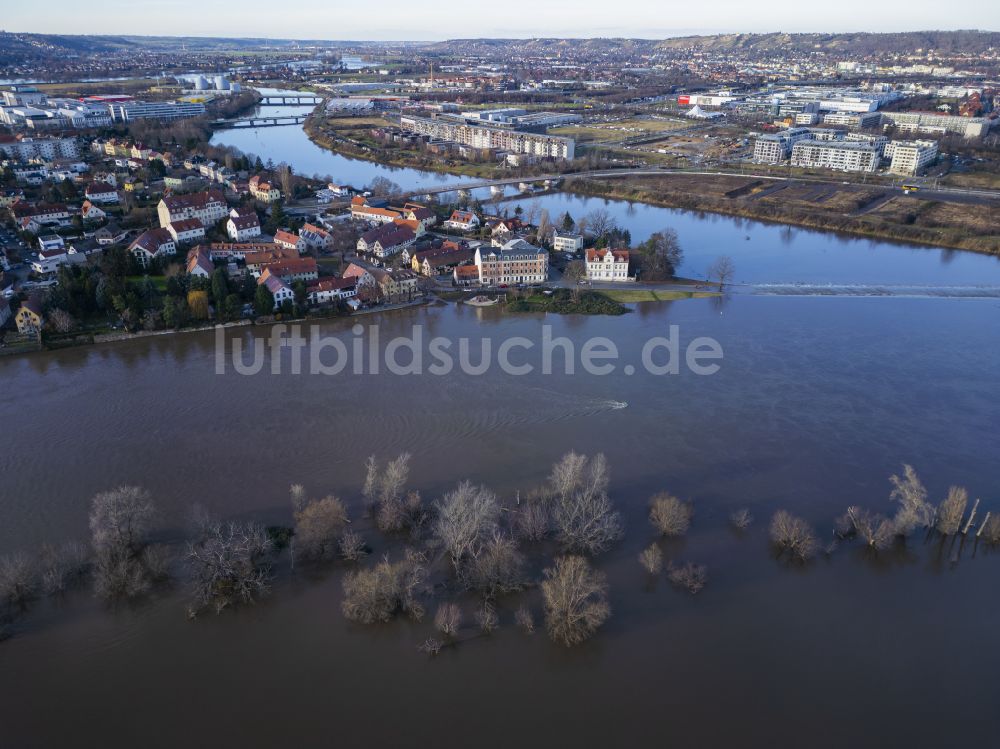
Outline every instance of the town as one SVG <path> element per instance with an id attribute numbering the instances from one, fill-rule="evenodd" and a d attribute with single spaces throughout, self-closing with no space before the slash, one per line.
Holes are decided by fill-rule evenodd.
<path id="1" fill-rule="evenodd" d="M 350 314 L 455 297 L 480 305 L 615 286 L 717 282 L 720 289 L 732 278 L 732 263 L 721 256 L 717 278 L 678 279 L 674 271 L 683 252 L 665 226 L 659 241 L 631 243 L 629 228 L 596 216 L 551 215 L 524 200 L 561 190 L 621 197 L 770 218 L 776 210 L 788 223 L 822 221 L 865 232 L 1000 253 L 995 233 L 949 240 L 963 223 L 995 213 L 998 133 L 993 131 L 999 58 L 987 34 L 980 56 L 952 49 L 878 50 L 860 35 L 834 51 L 807 52 L 807 39 L 792 41 L 775 57 L 777 41 L 764 35 L 756 51 L 734 44 L 715 54 L 701 37 L 623 48 L 590 41 L 571 56 L 554 56 L 545 41 L 500 48 L 458 42 L 403 49 L 378 44 L 273 50 L 240 66 L 221 67 L 218 48 L 189 55 L 189 73 L 137 74 L 128 84 L 10 83 L 0 93 L 1 212 L 0 328 L 6 353 L 139 333 L 264 319 Z M 457 178 L 447 189 L 404 189 L 382 176 L 354 186 L 335 174 L 322 176 L 211 141 L 213 130 L 270 126 L 303 127 L 315 144 L 350 157 L 450 173 Z M 796 197 L 797 185 L 828 184 L 813 197 Z M 531 62 L 531 73 L 511 56 L 515 48 Z M 746 177 L 734 186 L 717 174 Z M 677 189 L 663 184 L 672 173 Z"/>

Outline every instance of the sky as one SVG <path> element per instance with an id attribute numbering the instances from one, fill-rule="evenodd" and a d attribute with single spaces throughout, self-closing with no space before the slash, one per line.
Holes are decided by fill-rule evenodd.
<path id="1" fill-rule="evenodd" d="M 1000 4 L 974 0 L 952 0 L 946 3 L 916 3 L 899 0 L 839 0 L 834 3 L 797 4 L 764 0 L 716 0 L 706 3 L 652 0 L 505 0 L 501 3 L 388 0 L 361 2 L 354 0 L 242 0 L 238 2 L 214 0 L 105 0 L 93 7 L 75 0 L 47 0 L 43 3 L 3 0 L 0 28 L 7 31 L 71 34 L 122 34 L 284 38 L 288 39 L 425 40 L 477 37 L 583 37 L 610 36 L 656 38 L 705 33 L 786 31 L 791 32 L 902 31 L 937 29 L 1000 29 Z"/>

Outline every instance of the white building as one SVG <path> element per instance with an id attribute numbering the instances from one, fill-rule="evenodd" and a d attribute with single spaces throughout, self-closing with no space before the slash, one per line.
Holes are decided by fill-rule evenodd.
<path id="1" fill-rule="evenodd" d="M 882 112 L 882 124 L 894 125 L 899 132 L 950 133 L 958 134 L 968 139 L 983 138 L 991 128 L 991 121 L 984 118 L 973 118 L 926 112 Z"/>
<path id="2" fill-rule="evenodd" d="M 8 142 L 0 142 L 0 153 L 6 152 L 11 159 L 24 162 L 37 158 L 48 161 L 56 159 L 79 159 L 79 150 L 76 138 L 54 138 L 23 138 Z"/>
<path id="3" fill-rule="evenodd" d="M 237 209 L 232 209 L 227 224 L 227 232 L 229 237 L 235 242 L 245 242 L 250 241 L 253 237 L 261 236 L 261 228 L 257 213 L 252 209 L 244 209 L 241 211 Z"/>
<path id="4" fill-rule="evenodd" d="M 469 124 L 461 120 L 451 120 L 443 118 L 426 118 L 405 116 L 400 119 L 400 126 L 404 130 L 481 149 L 495 149 L 557 159 L 572 160 L 575 154 L 575 142 L 569 138 L 520 131 L 512 129 Z"/>
<path id="5" fill-rule="evenodd" d="M 582 235 L 570 232 L 555 231 L 553 234 L 553 246 L 554 250 L 560 252 L 575 253 L 583 248 L 584 241 Z"/>
<path id="6" fill-rule="evenodd" d="M 204 103 L 198 102 L 152 102 L 132 101 L 109 106 L 115 122 L 128 122 L 143 119 L 154 119 L 165 121 L 201 116 L 206 112 Z"/>
<path id="7" fill-rule="evenodd" d="M 800 140 L 793 146 L 791 160 L 793 166 L 831 169 L 849 172 L 875 172 L 878 168 L 880 161 L 878 149 L 874 146 L 863 143 L 834 141 L 826 142 L 811 140 Z"/>
<path id="8" fill-rule="evenodd" d="M 628 276 L 629 264 L 629 250 L 614 250 L 608 248 L 604 249 L 589 249 L 586 254 L 586 276 L 589 281 L 610 281 L 617 282 L 633 280 Z"/>
<path id="9" fill-rule="evenodd" d="M 810 136 L 810 131 L 806 128 L 790 128 L 780 132 L 762 135 L 755 140 L 753 160 L 758 163 L 776 164 L 788 158 L 795 143 Z"/>
<path id="10" fill-rule="evenodd" d="M 229 209 L 222 193 L 215 190 L 181 195 L 171 195 L 163 198 L 158 205 L 158 215 L 161 227 L 165 227 L 172 222 L 183 219 L 196 218 L 200 220 L 204 226 L 210 226 L 226 217 Z"/>
<path id="11" fill-rule="evenodd" d="M 936 141 L 930 140 L 920 140 L 916 141 L 892 141 L 885 146 L 884 155 L 890 162 L 889 171 L 894 174 L 909 176 L 915 176 L 921 174 L 928 166 L 936 161 L 938 154 L 938 145 Z"/>
<path id="12" fill-rule="evenodd" d="M 203 240 L 205 236 L 204 226 L 200 220 L 195 218 L 189 219 L 181 219 L 170 224 L 166 228 L 176 244 L 185 244 Z"/>

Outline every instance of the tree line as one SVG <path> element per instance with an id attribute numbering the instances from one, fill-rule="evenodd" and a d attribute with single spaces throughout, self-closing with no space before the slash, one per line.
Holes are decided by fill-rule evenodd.
<path id="1" fill-rule="evenodd" d="M 159 512 L 148 490 L 125 485 L 93 496 L 89 506 L 90 543 L 45 544 L 33 554 L 18 552 L 0 558 L 0 638 L 11 633 L 15 620 L 29 610 L 32 601 L 88 584 L 102 600 L 139 598 L 171 579 L 187 588 L 187 613 L 190 618 L 253 603 L 272 591 L 275 564 L 286 554 L 293 568 L 320 565 L 341 570 L 342 615 L 358 625 L 374 625 L 402 617 L 432 622 L 433 632 L 419 647 L 430 655 L 492 633 L 501 625 L 502 610 L 513 608 L 513 624 L 529 635 L 537 630 L 529 591 L 539 591 L 542 626 L 555 644 L 575 646 L 594 636 L 612 615 L 607 579 L 596 561 L 625 536 L 624 520 L 610 492 L 610 469 L 604 454 L 589 456 L 569 452 L 553 465 L 547 480 L 512 501 L 502 499 L 488 487 L 465 479 L 429 503 L 410 484 L 410 454 L 404 453 L 384 463 L 371 456 L 363 466 L 364 480 L 358 500 L 350 504 L 334 494 L 314 498 L 301 484 L 289 487 L 291 525 L 269 527 L 253 520 L 224 520 L 198 504 L 190 509 L 184 540 L 168 544 L 156 541 Z M 1000 516 L 989 511 L 980 517 L 978 500 L 970 506 L 967 490 L 954 486 L 936 506 L 911 465 L 890 478 L 893 514 L 884 515 L 853 506 L 835 521 L 830 542 L 824 546 L 808 521 L 783 509 L 774 512 L 766 531 L 775 560 L 800 565 L 854 540 L 875 555 L 905 544 L 917 531 L 952 542 L 970 537 L 992 547 L 1000 545 Z M 666 541 L 687 535 L 696 515 L 694 504 L 663 490 L 650 498 L 648 518 L 653 540 L 637 557 L 650 579 L 663 575 L 679 590 L 697 595 L 708 582 L 707 566 L 691 560 L 665 559 Z M 740 536 L 747 532 L 755 519 L 748 508 L 732 512 L 728 521 Z M 390 549 L 376 559 L 361 528 L 381 533 Z M 352 519 L 350 505 L 360 506 Z"/>

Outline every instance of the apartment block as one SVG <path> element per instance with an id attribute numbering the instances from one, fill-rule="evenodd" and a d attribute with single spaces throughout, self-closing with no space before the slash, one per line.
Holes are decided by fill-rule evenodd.
<path id="1" fill-rule="evenodd" d="M 938 153 L 938 145 L 936 141 L 930 140 L 919 140 L 917 141 L 892 141 L 885 146 L 884 155 L 890 162 L 889 171 L 894 174 L 913 176 L 921 174 L 928 166 L 936 161 Z"/>
<path id="2" fill-rule="evenodd" d="M 400 126 L 404 130 L 481 149 L 496 149 L 548 158 L 571 160 L 575 155 L 575 142 L 569 138 L 524 132 L 512 129 L 470 124 L 460 121 L 441 118 L 426 118 L 410 116 L 403 116 L 400 121 Z"/>
<path id="3" fill-rule="evenodd" d="M 850 172 L 875 172 L 878 168 L 880 160 L 876 146 L 861 143 L 840 141 L 826 142 L 811 140 L 801 140 L 793 146 L 791 160 L 793 166 L 816 168 L 824 168 Z"/>
<path id="4" fill-rule="evenodd" d="M 882 112 L 882 124 L 892 124 L 901 132 L 935 133 L 942 134 L 954 133 L 969 139 L 975 139 L 984 137 L 990 129 L 991 121 L 984 118 L 973 118 L 926 112 Z"/>
<path id="5" fill-rule="evenodd" d="M 755 142 L 753 160 L 758 163 L 778 164 L 789 156 L 795 143 L 811 136 L 810 131 L 806 128 L 790 128 L 781 132 L 763 135 L 757 138 Z"/>

